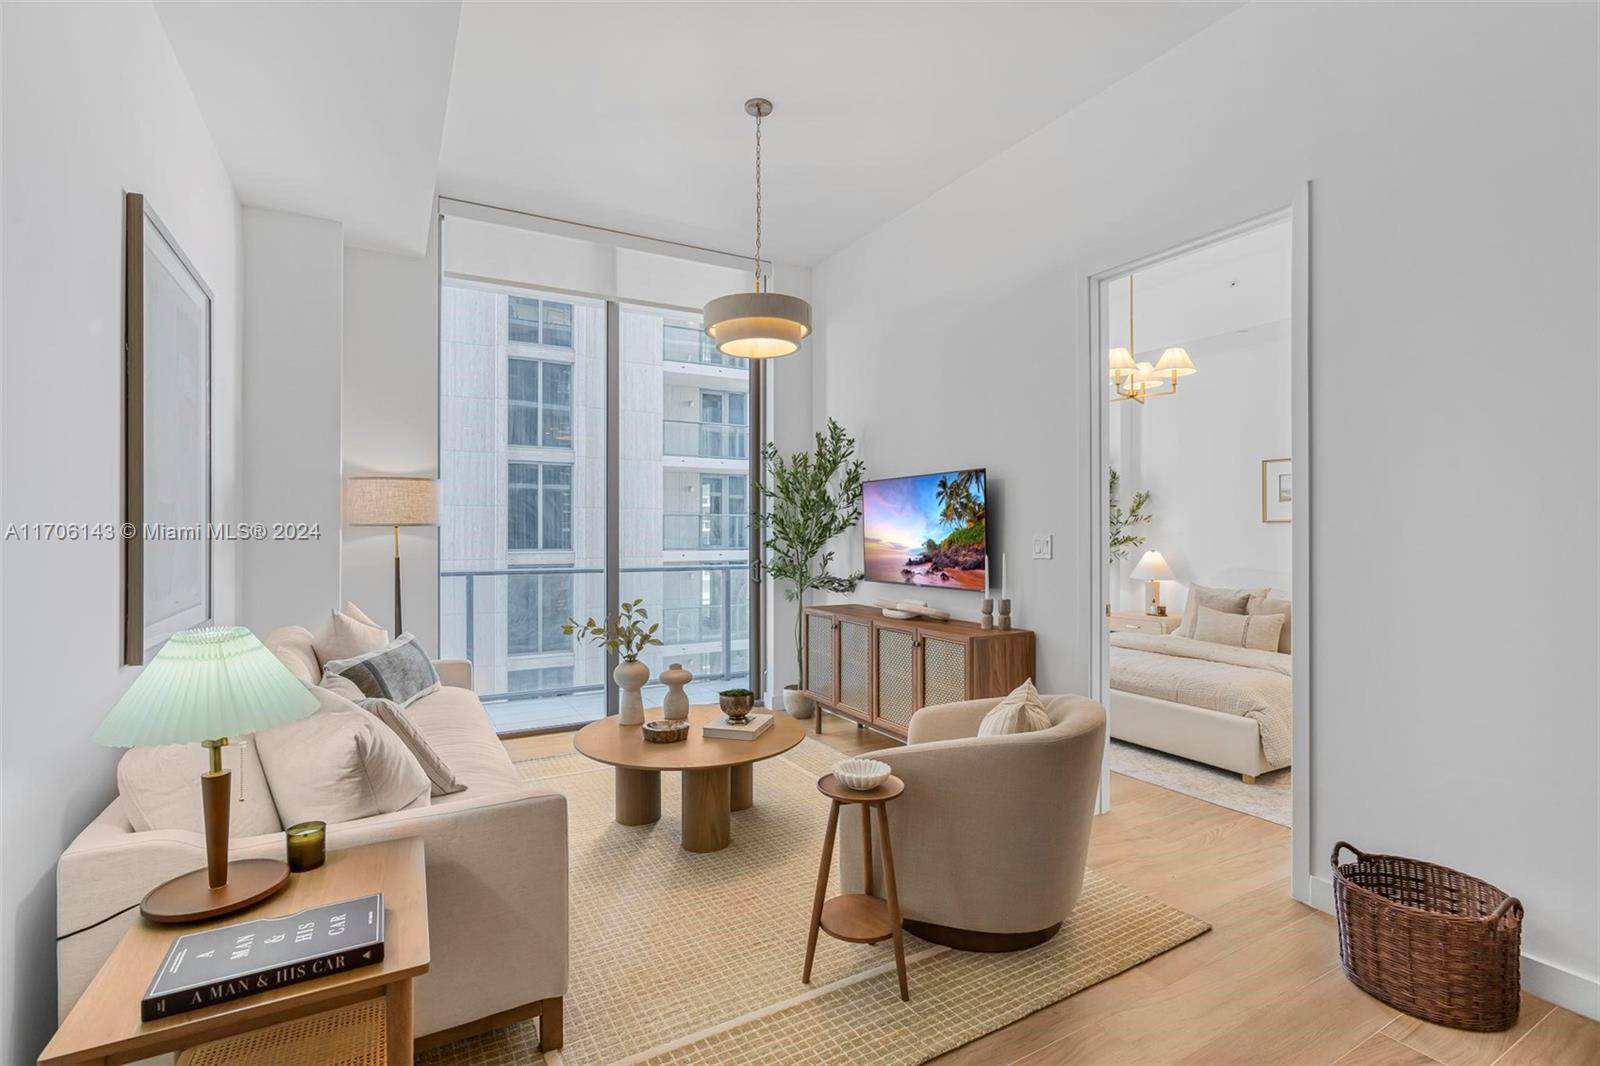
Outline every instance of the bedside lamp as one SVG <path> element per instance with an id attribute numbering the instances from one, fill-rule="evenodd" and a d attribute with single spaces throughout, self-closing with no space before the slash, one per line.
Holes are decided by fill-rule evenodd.
<path id="1" fill-rule="evenodd" d="M 1147 600 L 1145 611 L 1146 615 L 1164 615 L 1166 612 L 1160 601 L 1160 580 L 1174 580 L 1175 576 L 1159 551 L 1150 550 L 1145 553 L 1129 575 L 1133 579 L 1147 581 Z"/>
<path id="2" fill-rule="evenodd" d="M 346 520 L 352 525 L 392 526 L 394 530 L 394 636 L 398 637 L 403 631 L 401 612 L 401 582 L 399 530 L 401 526 L 429 526 L 438 524 L 438 481 L 432 478 L 375 476 L 349 478 L 346 483 Z"/>
<path id="3" fill-rule="evenodd" d="M 142 901 L 141 912 L 150 920 L 163 923 L 198 921 L 236 911 L 273 895 L 288 884 L 288 865 L 275 859 L 228 860 L 230 772 L 222 768 L 221 751 L 230 736 L 252 733 L 307 717 L 319 707 L 318 699 L 245 627 L 191 629 L 173 635 L 115 705 L 93 737 L 96 742 L 111 747 L 142 747 L 200 742 L 210 753 L 210 770 L 200 777 L 206 848 L 206 868 L 177 877 L 153 889 Z"/>

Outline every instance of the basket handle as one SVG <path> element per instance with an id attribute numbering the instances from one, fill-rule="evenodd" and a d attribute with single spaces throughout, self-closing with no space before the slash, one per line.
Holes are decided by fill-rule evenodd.
<path id="1" fill-rule="evenodd" d="M 1520 919 L 1524 912 L 1523 906 L 1517 897 L 1507 897 L 1492 913 L 1483 919 L 1484 924 L 1493 924 L 1497 922 L 1509 911 L 1514 908 Z"/>
<path id="2" fill-rule="evenodd" d="M 1366 855 L 1349 843 L 1344 841 L 1339 841 L 1334 846 L 1330 858 L 1330 866 L 1336 868 L 1340 865 L 1339 860 L 1339 856 L 1341 849 L 1347 849 L 1353 853 L 1356 857 L 1357 861 L 1365 861 Z"/>

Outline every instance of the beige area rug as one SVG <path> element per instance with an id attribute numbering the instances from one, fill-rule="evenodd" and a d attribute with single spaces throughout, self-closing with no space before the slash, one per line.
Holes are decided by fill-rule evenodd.
<path id="1" fill-rule="evenodd" d="M 623 827 L 612 822 L 612 771 L 573 753 L 520 762 L 519 772 L 565 793 L 569 800 L 571 931 L 571 985 L 566 999 L 565 1048 L 547 1059 L 552 1066 L 629 1063 L 772 1064 L 921 1063 L 1205 933 L 1208 924 L 1090 872 L 1074 917 L 1051 942 L 1028 951 L 999 955 L 956 952 L 907 936 L 911 1002 L 899 1001 L 890 945 L 851 945 L 821 936 L 811 986 L 800 983 L 811 901 L 829 806 L 814 781 L 841 759 L 837 751 L 809 738 L 788 754 L 756 765 L 756 807 L 733 815 L 733 844 L 720 852 L 697 856 L 679 848 L 679 775 L 663 773 L 662 820 L 650 827 Z M 421 1063 L 496 1066 L 540 1062 L 535 1023 L 523 1023 L 434 1050 L 418 1059 Z"/>
<path id="2" fill-rule="evenodd" d="M 1260 775 L 1254 784 L 1245 784 L 1238 774 L 1176 756 L 1112 739 L 1110 743 L 1109 760 L 1112 771 L 1173 791 L 1285 826 L 1290 826 L 1292 810 L 1291 767 Z"/>

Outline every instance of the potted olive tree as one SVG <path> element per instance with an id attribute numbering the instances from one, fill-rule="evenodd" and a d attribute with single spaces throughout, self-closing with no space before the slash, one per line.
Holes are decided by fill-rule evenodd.
<path id="1" fill-rule="evenodd" d="M 766 570 L 772 577 L 789 583 L 784 596 L 796 605 L 795 638 L 798 683 L 784 686 L 785 709 L 796 718 L 809 718 L 816 704 L 803 693 L 803 609 L 807 591 L 852 592 L 863 575 L 859 572 L 843 577 L 829 573 L 835 553 L 827 547 L 830 540 L 852 528 L 861 518 L 863 463 L 854 457 L 856 442 L 830 417 L 825 432 L 816 432 L 814 448 L 785 458 L 770 441 L 763 450 L 764 480 L 754 486 L 761 504 L 751 517 L 762 535 L 767 555 Z"/>

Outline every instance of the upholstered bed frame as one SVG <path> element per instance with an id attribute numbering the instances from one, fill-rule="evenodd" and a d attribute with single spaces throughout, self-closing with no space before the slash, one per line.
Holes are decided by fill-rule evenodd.
<path id="1" fill-rule="evenodd" d="M 1254 783 L 1256 776 L 1274 769 L 1263 757 L 1258 725 L 1254 719 L 1113 689 L 1109 690 L 1109 734 L 1116 739 L 1147 747 L 1239 773 L 1246 783 Z"/>

